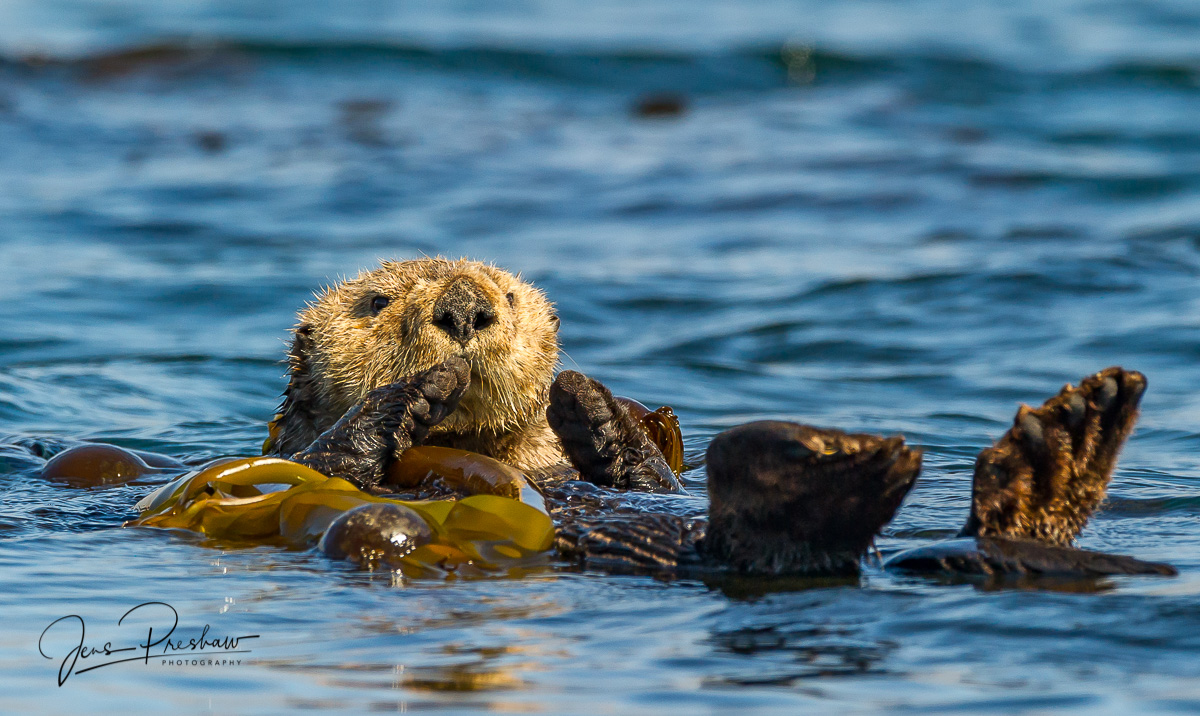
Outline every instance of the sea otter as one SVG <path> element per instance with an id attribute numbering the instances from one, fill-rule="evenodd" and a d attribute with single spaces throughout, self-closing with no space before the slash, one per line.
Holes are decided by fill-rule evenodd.
<path id="1" fill-rule="evenodd" d="M 684 493 L 660 451 L 625 407 L 600 383 L 572 370 L 556 374 L 558 320 L 544 294 L 506 271 L 474 261 L 428 258 L 389 263 L 325 290 L 300 315 L 289 357 L 289 380 L 269 450 L 376 492 L 388 492 L 387 467 L 411 446 L 426 444 L 462 448 L 493 457 L 525 471 L 546 494 L 558 527 L 557 551 L 572 562 L 618 569 L 719 569 L 758 574 L 854 574 L 878 531 L 892 518 L 920 472 L 921 453 L 895 438 L 852 434 L 782 422 L 751 423 L 717 435 L 707 450 L 708 518 L 690 500 L 662 501 L 646 493 Z M 1002 540 L 1014 550 L 1072 539 L 1102 497 L 1120 447 L 1131 429 L 1141 391 L 1110 383 L 1118 371 L 1064 391 L 1061 410 L 1022 411 L 1009 435 L 981 455 L 969 535 Z M 386 514 L 350 517 L 358 529 L 389 531 Z M 899 565 L 914 570 L 927 562 Z"/>
<path id="2" fill-rule="evenodd" d="M 558 319 L 544 293 L 506 271 L 476 261 L 430 258 L 383 264 L 324 291 L 300 313 L 289 356 L 289 379 L 268 452 L 287 457 L 303 451 L 309 464 L 319 462 L 326 473 L 343 476 L 369 489 L 379 487 L 390 459 L 415 443 L 450 447 L 479 452 L 537 476 L 570 464 L 563 448 L 577 447 L 578 439 L 590 440 L 591 433 L 568 436 L 566 446 L 552 428 L 548 412 L 558 355 Z M 602 485 L 678 492 L 682 489 L 671 469 L 622 409 L 594 417 L 605 430 L 616 430 L 620 439 L 609 443 L 622 454 L 592 458 L 586 472 Z M 343 418 L 355 416 L 356 424 L 402 420 L 412 423 L 404 429 L 383 429 L 369 460 L 358 455 L 366 445 L 357 445 L 352 458 L 341 446 L 317 439 Z M 407 400 L 420 382 L 428 395 L 402 413 L 391 413 L 391 406 Z M 559 388 L 570 383 L 570 372 L 559 375 Z"/>

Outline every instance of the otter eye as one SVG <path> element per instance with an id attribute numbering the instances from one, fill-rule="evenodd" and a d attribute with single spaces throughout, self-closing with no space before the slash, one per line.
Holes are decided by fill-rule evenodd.
<path id="1" fill-rule="evenodd" d="M 515 303 L 515 298 L 514 293 L 508 292 L 506 295 L 506 299 L 511 308 Z"/>
<path id="2" fill-rule="evenodd" d="M 382 295 L 377 295 L 371 299 L 370 308 L 372 315 L 377 315 L 390 304 L 390 298 Z"/>

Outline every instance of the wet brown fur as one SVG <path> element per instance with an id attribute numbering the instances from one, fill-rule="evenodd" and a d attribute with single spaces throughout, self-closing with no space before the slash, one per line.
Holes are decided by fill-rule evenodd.
<path id="1" fill-rule="evenodd" d="M 853 574 L 879 530 L 891 519 L 919 475 L 922 451 L 907 447 L 902 436 L 885 437 L 820 429 L 788 422 L 762 421 L 733 428 L 717 436 L 708 448 L 709 523 L 702 547 L 706 556 L 744 572 L 765 574 L 796 573 Z"/>
<path id="2" fill-rule="evenodd" d="M 525 470 L 535 470 L 563 462 L 560 444 L 547 423 L 545 411 L 558 354 L 558 319 L 544 294 L 518 277 L 493 266 L 474 261 L 428 258 L 398 262 L 383 262 L 381 267 L 327 288 L 300 313 L 289 356 L 289 382 L 277 422 L 278 433 L 271 446 L 274 453 L 290 456 L 304 449 L 371 392 L 458 356 L 470 365 L 470 383 L 455 411 L 431 429 L 425 444 L 459 448 L 485 454 Z M 439 298 L 455 283 L 464 284 L 489 304 L 496 317 L 462 346 L 434 324 L 433 309 Z M 382 295 L 391 301 L 375 315 L 371 302 Z"/>
<path id="3" fill-rule="evenodd" d="M 1022 405 L 1011 428 L 993 447 L 983 450 L 976 461 L 971 513 L 962 535 L 971 536 L 1037 540 L 1050 545 L 1070 545 L 1104 498 L 1120 450 L 1136 422 L 1138 404 L 1147 384 L 1143 374 L 1112 367 L 1084 379 L 1077 388 L 1069 385 L 1037 409 Z"/>

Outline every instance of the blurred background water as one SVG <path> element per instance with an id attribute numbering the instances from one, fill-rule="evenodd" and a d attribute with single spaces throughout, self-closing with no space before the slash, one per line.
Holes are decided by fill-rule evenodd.
<path id="1" fill-rule="evenodd" d="M 1186 0 L 743 2 L 232 2 L 10 0 L 0 5 L 0 700 L 8 712 L 89 710 L 276 713 L 286 709 L 661 713 L 666 708 L 781 712 L 1192 711 L 1200 708 L 1200 375 L 1200 5 Z M 1107 510 L 1091 524 L 1081 544 L 1176 563 L 1178 579 L 1119 579 L 1056 590 L 990 590 L 894 577 L 870 567 L 861 585 L 773 590 L 592 574 L 539 574 L 520 579 L 400 584 L 278 549 L 213 551 L 185 535 L 119 528 L 146 485 L 73 491 L 38 480 L 43 455 L 79 440 L 101 440 L 196 460 L 255 451 L 284 384 L 280 360 L 294 313 L 317 287 L 389 258 L 441 253 L 495 261 L 543 287 L 561 312 L 564 362 L 650 404 L 674 405 L 692 448 L 740 421 L 770 417 L 904 435 L 927 450 L 925 475 L 879 545 L 885 553 L 952 533 L 966 516 L 973 455 L 1004 431 L 1015 409 L 1111 363 L 1142 370 L 1150 379 L 1141 426 L 1123 455 Z M 38 655 L 37 636 L 56 617 L 78 612 L 101 637 L 127 608 L 152 599 L 174 604 L 185 630 L 260 635 L 242 667 L 211 669 L 125 664 L 55 682 L 57 664 Z"/>

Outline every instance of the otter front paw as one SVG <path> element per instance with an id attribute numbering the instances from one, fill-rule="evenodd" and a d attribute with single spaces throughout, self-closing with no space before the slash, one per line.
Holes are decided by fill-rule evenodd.
<path id="1" fill-rule="evenodd" d="M 1143 374 L 1112 367 L 1084 379 L 1075 387 L 1068 385 L 1036 410 L 1022 404 L 1011 427 L 993 447 L 983 450 L 977 459 L 973 487 L 972 511 L 962 535 L 1036 540 L 1055 545 L 1070 545 L 1104 498 L 1120 450 L 1135 425 L 1138 405 L 1147 385 Z"/>
<path id="2" fill-rule="evenodd" d="M 629 413 L 602 384 L 575 371 L 562 371 L 552 385 L 547 415 L 549 424 L 559 438 L 568 457 L 583 479 L 598 485 L 653 492 L 683 492 L 683 488 L 671 470 L 659 449 Z"/>
<path id="3" fill-rule="evenodd" d="M 415 396 L 402 398 L 403 404 L 394 406 L 401 410 L 392 412 L 396 417 L 406 413 L 410 420 L 400 423 L 395 434 L 397 454 L 410 446 L 422 444 L 428 435 L 429 429 L 441 422 L 455 410 L 470 381 L 470 365 L 462 358 L 451 358 L 438 365 L 401 382 L 379 389 L 386 392 L 397 386 L 415 390 Z M 404 430 L 407 430 L 407 440 L 405 440 Z"/>
<path id="4" fill-rule="evenodd" d="M 382 481 L 389 463 L 407 449 L 424 441 L 432 427 L 446 418 L 455 408 L 469 384 L 471 368 L 462 358 L 453 358 L 414 376 L 374 390 L 304 450 L 290 458 L 327 475 L 347 479 L 366 489 L 374 488 Z"/>

